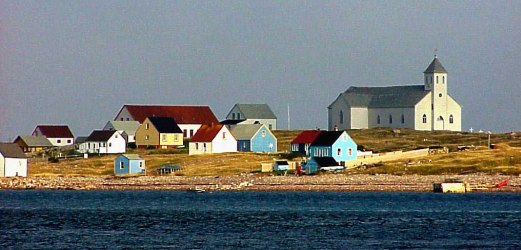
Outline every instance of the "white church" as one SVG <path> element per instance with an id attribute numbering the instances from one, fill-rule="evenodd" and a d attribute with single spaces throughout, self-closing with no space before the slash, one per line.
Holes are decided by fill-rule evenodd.
<path id="1" fill-rule="evenodd" d="M 424 72 L 424 85 L 412 85 L 381 87 L 350 87 L 336 98 L 328 107 L 328 130 L 363 129 L 380 127 L 399 128 L 409 128 L 417 130 L 431 131 L 438 130 L 461 131 L 461 107 L 448 93 L 448 81 L 447 72 L 436 56 Z"/>

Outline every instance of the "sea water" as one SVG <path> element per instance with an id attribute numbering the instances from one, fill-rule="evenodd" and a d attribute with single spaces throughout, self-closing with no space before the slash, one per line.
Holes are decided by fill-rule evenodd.
<path id="1" fill-rule="evenodd" d="M 154 248 L 199 249 L 380 249 L 521 249 L 521 194 L 487 193 L 447 194 L 423 193 L 363 193 L 329 192 L 233 192 L 195 193 L 174 191 L 9 191 L 0 191 L 0 248 L 24 249 L 29 248 L 67 249 L 88 248 Z"/>

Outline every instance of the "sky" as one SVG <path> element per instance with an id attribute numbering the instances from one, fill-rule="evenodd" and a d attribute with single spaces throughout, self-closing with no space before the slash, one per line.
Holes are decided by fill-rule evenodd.
<path id="1" fill-rule="evenodd" d="M 98 0 L 84 1 L 66 0 L 62 1 L 0 0 L 0 141 L 12 141 L 16 136 L 30 134 L 38 124 L 68 124 L 75 136 L 85 136 L 95 129 L 101 129 L 107 121 L 113 119 L 123 104 L 209 105 L 219 120 L 223 119 L 235 103 L 267 103 L 278 117 L 278 128 L 288 128 L 288 107 L 290 109 L 290 129 L 327 128 L 327 107 L 342 92 L 351 86 L 367 87 L 422 84 L 424 71 L 436 54 L 448 73 L 448 93 L 462 105 L 462 128 L 498 132 L 521 131 L 521 70 L 518 65 L 521 54 L 521 1 L 259 1 L 138 1 Z"/>

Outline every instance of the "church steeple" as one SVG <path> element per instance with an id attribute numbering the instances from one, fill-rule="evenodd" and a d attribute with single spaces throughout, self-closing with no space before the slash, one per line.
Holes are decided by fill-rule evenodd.
<path id="1" fill-rule="evenodd" d="M 424 80 L 425 90 L 430 91 L 434 90 L 436 88 L 445 88 L 446 90 L 447 72 L 435 54 L 434 58 L 430 64 L 423 73 L 424 73 Z M 440 84 L 442 85 L 437 85 Z M 440 87 L 435 87 L 438 86 Z"/>
<path id="2" fill-rule="evenodd" d="M 449 117 L 447 115 L 447 84 L 448 86 L 447 77 L 447 72 L 439 60 L 436 55 L 435 55 L 433 60 L 424 72 L 425 84 L 425 90 L 430 91 L 431 101 L 431 117 L 432 125 L 431 130 L 446 130 L 446 121 Z"/>
<path id="3" fill-rule="evenodd" d="M 440 61 L 438 60 L 437 55 L 435 55 L 433 60 L 431 63 L 423 73 L 425 74 L 430 73 L 443 73 L 447 74 L 448 73 L 442 65 Z"/>

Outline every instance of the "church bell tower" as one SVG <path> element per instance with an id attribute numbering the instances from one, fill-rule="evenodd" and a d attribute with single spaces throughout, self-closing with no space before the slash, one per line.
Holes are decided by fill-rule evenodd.
<path id="1" fill-rule="evenodd" d="M 448 122 L 447 111 L 447 72 L 438 59 L 436 55 L 435 55 L 433 60 L 424 72 L 424 83 L 426 91 L 431 91 L 431 122 L 432 130 L 446 130 L 446 126 Z"/>

